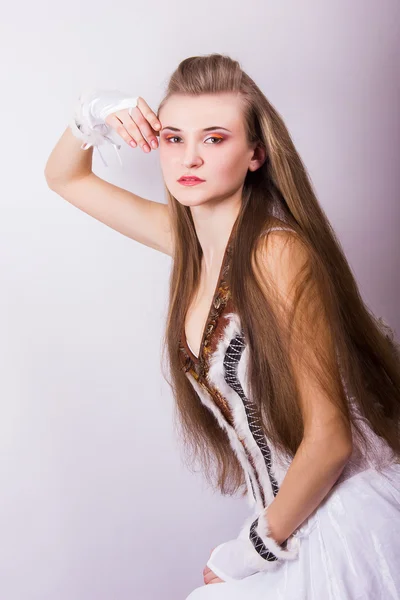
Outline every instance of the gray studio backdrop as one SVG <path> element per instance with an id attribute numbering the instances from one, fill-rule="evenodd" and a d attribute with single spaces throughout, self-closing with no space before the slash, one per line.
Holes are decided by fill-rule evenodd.
<path id="1" fill-rule="evenodd" d="M 0 597 L 5 600 L 183 600 L 196 587 L 203 585 L 202 570 L 213 546 L 236 535 L 248 509 L 244 500 L 214 495 L 200 475 L 185 470 L 173 426 L 173 398 L 160 370 L 161 338 L 166 312 L 170 257 L 128 239 L 84 214 L 48 189 L 44 177 L 45 162 L 67 124 L 78 93 L 87 86 L 117 87 L 142 96 L 156 109 L 169 76 L 183 57 L 212 52 L 224 52 L 239 60 L 283 116 L 310 173 L 321 202 L 342 243 L 369 307 L 400 331 L 399 209 L 399 1 L 334 0 L 219 2 L 205 0 L 192 6 L 181 0 L 162 3 L 89 1 L 64 3 L 39 0 L 32 4 L 9 3 L 2 15 L 0 37 L 3 48 L 1 65 L 2 181 L 0 228 Z M 149 155 L 122 145 L 122 169 L 112 148 L 107 148 L 108 169 L 95 153 L 94 172 L 103 178 L 153 200 L 165 202 L 157 150 Z"/>

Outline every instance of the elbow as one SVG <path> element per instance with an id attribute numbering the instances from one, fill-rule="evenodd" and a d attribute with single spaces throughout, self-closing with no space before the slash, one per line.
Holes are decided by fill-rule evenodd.
<path id="1" fill-rule="evenodd" d="M 329 462 L 332 466 L 332 469 L 341 472 L 351 457 L 352 453 L 352 445 L 348 443 L 341 440 L 333 440 L 331 444 L 327 447 L 325 446 L 325 454 Z"/>
<path id="2" fill-rule="evenodd" d="M 335 451 L 334 455 L 335 459 L 339 465 L 344 467 L 351 457 L 353 451 L 353 447 L 351 442 L 344 442 L 338 445 Z"/>
<path id="3" fill-rule="evenodd" d="M 46 171 L 44 171 L 44 175 L 47 186 L 51 189 L 55 188 L 54 187 L 54 179 L 52 179 Z"/>
<path id="4" fill-rule="evenodd" d="M 353 442 L 351 428 L 347 426 L 339 430 L 333 438 L 331 442 L 332 448 L 335 448 L 335 451 L 337 454 L 338 461 L 346 464 L 351 457 L 353 453 Z"/>
<path id="5" fill-rule="evenodd" d="M 351 457 L 353 452 L 353 447 L 352 436 L 348 432 L 338 433 L 333 434 L 318 435 L 318 437 L 314 434 L 310 434 L 304 437 L 304 441 L 309 447 L 313 447 L 314 452 L 321 457 L 323 456 L 325 460 L 332 464 L 332 467 L 339 469 L 345 466 Z"/>

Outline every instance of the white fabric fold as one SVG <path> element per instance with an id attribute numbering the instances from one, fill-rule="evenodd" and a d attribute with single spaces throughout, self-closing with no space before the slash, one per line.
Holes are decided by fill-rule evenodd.
<path id="1" fill-rule="evenodd" d="M 95 90 L 89 89 L 82 92 L 74 108 L 74 114 L 69 123 L 69 126 L 74 136 L 83 141 L 81 149 L 86 150 L 92 146 L 97 150 L 105 166 L 109 166 L 100 152 L 99 146 L 107 142 L 112 145 L 116 153 L 121 166 L 122 162 L 119 152 L 121 145 L 114 142 L 111 137 L 112 129 L 105 121 L 107 116 L 117 111 L 129 108 L 133 108 L 137 106 L 138 98 L 117 90 Z"/>

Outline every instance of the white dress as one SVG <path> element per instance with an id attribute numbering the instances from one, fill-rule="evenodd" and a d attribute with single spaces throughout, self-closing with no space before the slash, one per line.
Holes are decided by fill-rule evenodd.
<path id="1" fill-rule="evenodd" d="M 231 251 L 232 234 L 226 248 L 219 279 L 204 331 L 198 358 L 190 348 L 183 328 L 180 347 L 184 370 L 200 399 L 226 431 L 232 447 L 244 470 L 247 486 L 247 498 L 251 510 L 236 538 L 223 542 L 214 549 L 206 565 L 225 583 L 202 585 L 191 592 L 185 600 L 400 600 L 400 464 L 394 460 L 392 452 L 383 439 L 375 435 L 367 422 L 358 415 L 351 397 L 349 403 L 368 435 L 372 450 L 367 456 L 361 452 L 355 435 L 353 439 L 353 453 L 340 477 L 323 501 L 290 538 L 286 548 L 271 552 L 263 545 L 272 539 L 256 535 L 263 529 L 253 530 L 256 520 L 275 497 L 291 462 L 279 454 L 266 437 L 258 423 L 249 398 L 246 379 L 248 352 L 238 316 L 234 311 L 226 279 Z"/>

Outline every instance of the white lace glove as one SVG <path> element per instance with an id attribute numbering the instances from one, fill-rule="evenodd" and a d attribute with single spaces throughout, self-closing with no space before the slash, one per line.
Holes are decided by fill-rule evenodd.
<path id="1" fill-rule="evenodd" d="M 121 165 L 123 165 L 118 151 L 121 145 L 115 143 L 110 136 L 112 128 L 105 122 L 107 116 L 119 110 L 136 107 L 138 98 L 117 90 L 93 90 L 89 89 L 82 92 L 75 106 L 74 114 L 69 123 L 69 126 L 74 136 L 83 141 L 81 149 L 86 150 L 92 146 L 96 148 L 105 166 L 108 166 L 99 149 L 99 146 L 105 143 L 111 143 L 116 152 Z"/>

